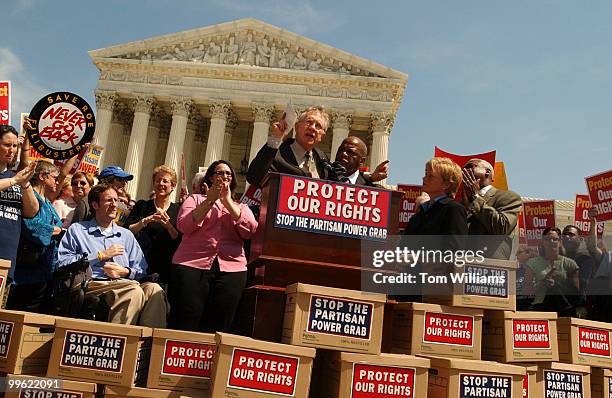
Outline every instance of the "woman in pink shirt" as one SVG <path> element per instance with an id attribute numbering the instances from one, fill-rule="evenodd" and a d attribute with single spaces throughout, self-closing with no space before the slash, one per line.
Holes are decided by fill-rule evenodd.
<path id="1" fill-rule="evenodd" d="M 232 195 L 237 185 L 234 172 L 229 163 L 223 160 L 219 160 L 212 163 L 202 180 L 202 191 L 206 194 L 195 194 L 188 197 L 180 209 L 177 220 L 177 227 L 183 234 L 182 240 L 174 256 L 168 293 L 171 305 L 170 327 L 183 330 L 208 332 L 229 331 L 243 290 L 246 283 L 246 258 L 242 243 L 253 235 L 257 227 L 257 223 L 252 212 L 246 205 L 237 203 L 233 200 Z"/>

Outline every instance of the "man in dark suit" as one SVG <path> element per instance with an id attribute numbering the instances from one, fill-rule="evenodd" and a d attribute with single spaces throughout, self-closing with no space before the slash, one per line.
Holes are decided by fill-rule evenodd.
<path id="1" fill-rule="evenodd" d="M 491 236 L 487 238 L 478 238 L 479 242 L 475 242 L 478 246 L 487 247 L 485 257 L 501 259 L 509 259 L 512 251 L 512 240 L 509 236 L 517 226 L 518 214 L 522 206 L 522 198 L 515 192 L 497 189 L 491 185 L 494 177 L 494 169 L 490 163 L 481 159 L 471 159 L 463 166 L 463 197 L 462 201 L 468 212 L 469 235 Z"/>
<path id="2" fill-rule="evenodd" d="M 247 180 L 250 184 L 260 187 L 265 186 L 270 172 L 277 172 L 300 176 L 327 179 L 328 171 L 325 166 L 329 161 L 325 153 L 315 147 L 324 137 L 329 124 L 329 117 L 323 107 L 310 107 L 300 115 L 295 126 L 295 139 L 283 140 L 290 130 L 284 118 L 272 125 L 272 133 L 267 142 L 259 151 L 249 166 Z"/>
<path id="3" fill-rule="evenodd" d="M 335 162 L 346 169 L 344 176 L 340 178 L 340 181 L 357 185 L 376 186 L 372 181 L 372 177 L 377 177 L 370 175 L 366 175 L 358 169 L 363 166 L 367 158 L 367 146 L 361 139 L 355 136 L 349 136 L 343 140 L 336 153 Z M 383 162 L 385 168 L 387 162 Z M 378 166 L 380 168 L 382 164 Z"/>

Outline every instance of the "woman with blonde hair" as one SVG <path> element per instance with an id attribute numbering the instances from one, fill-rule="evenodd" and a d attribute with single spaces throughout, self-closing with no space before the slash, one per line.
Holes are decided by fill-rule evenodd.
<path id="1" fill-rule="evenodd" d="M 177 184 L 177 175 L 175 171 L 166 165 L 160 165 L 153 169 L 153 186 L 155 194 L 153 199 L 145 200 L 139 200 L 134 206 L 125 222 L 124 227 L 129 229 L 134 234 L 144 253 L 148 264 L 148 274 L 159 273 L 159 282 L 163 284 L 168 283 L 169 270 L 174 253 L 180 242 L 180 235 L 176 228 L 177 215 L 180 207 L 177 203 L 173 203 L 171 198 Z"/>

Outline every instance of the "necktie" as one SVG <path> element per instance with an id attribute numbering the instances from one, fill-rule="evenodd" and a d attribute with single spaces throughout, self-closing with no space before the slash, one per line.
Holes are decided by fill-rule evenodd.
<path id="1" fill-rule="evenodd" d="M 314 162 L 311 152 L 306 152 L 304 156 L 304 162 L 302 168 L 305 172 L 310 173 L 311 177 L 315 178 L 319 178 L 319 175 Z"/>
<path id="2" fill-rule="evenodd" d="M 345 183 L 350 183 L 350 179 L 347 176 L 343 175 L 339 177 L 339 181 Z"/>

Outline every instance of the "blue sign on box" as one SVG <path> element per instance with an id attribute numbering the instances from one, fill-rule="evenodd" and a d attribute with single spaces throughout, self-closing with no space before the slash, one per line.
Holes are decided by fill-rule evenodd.
<path id="1" fill-rule="evenodd" d="M 374 306 L 370 303 L 352 300 L 348 300 L 331 297 L 312 295 L 310 303 L 309 317 L 307 329 L 308 332 L 335 335 L 352 338 L 369 340 L 370 338 L 372 319 Z"/>
<path id="2" fill-rule="evenodd" d="M 117 373 L 121 373 L 124 353 L 127 339 L 125 337 L 100 334 L 94 334 L 68 330 L 65 337 L 60 365 L 68 367 L 81 368 Z"/>

